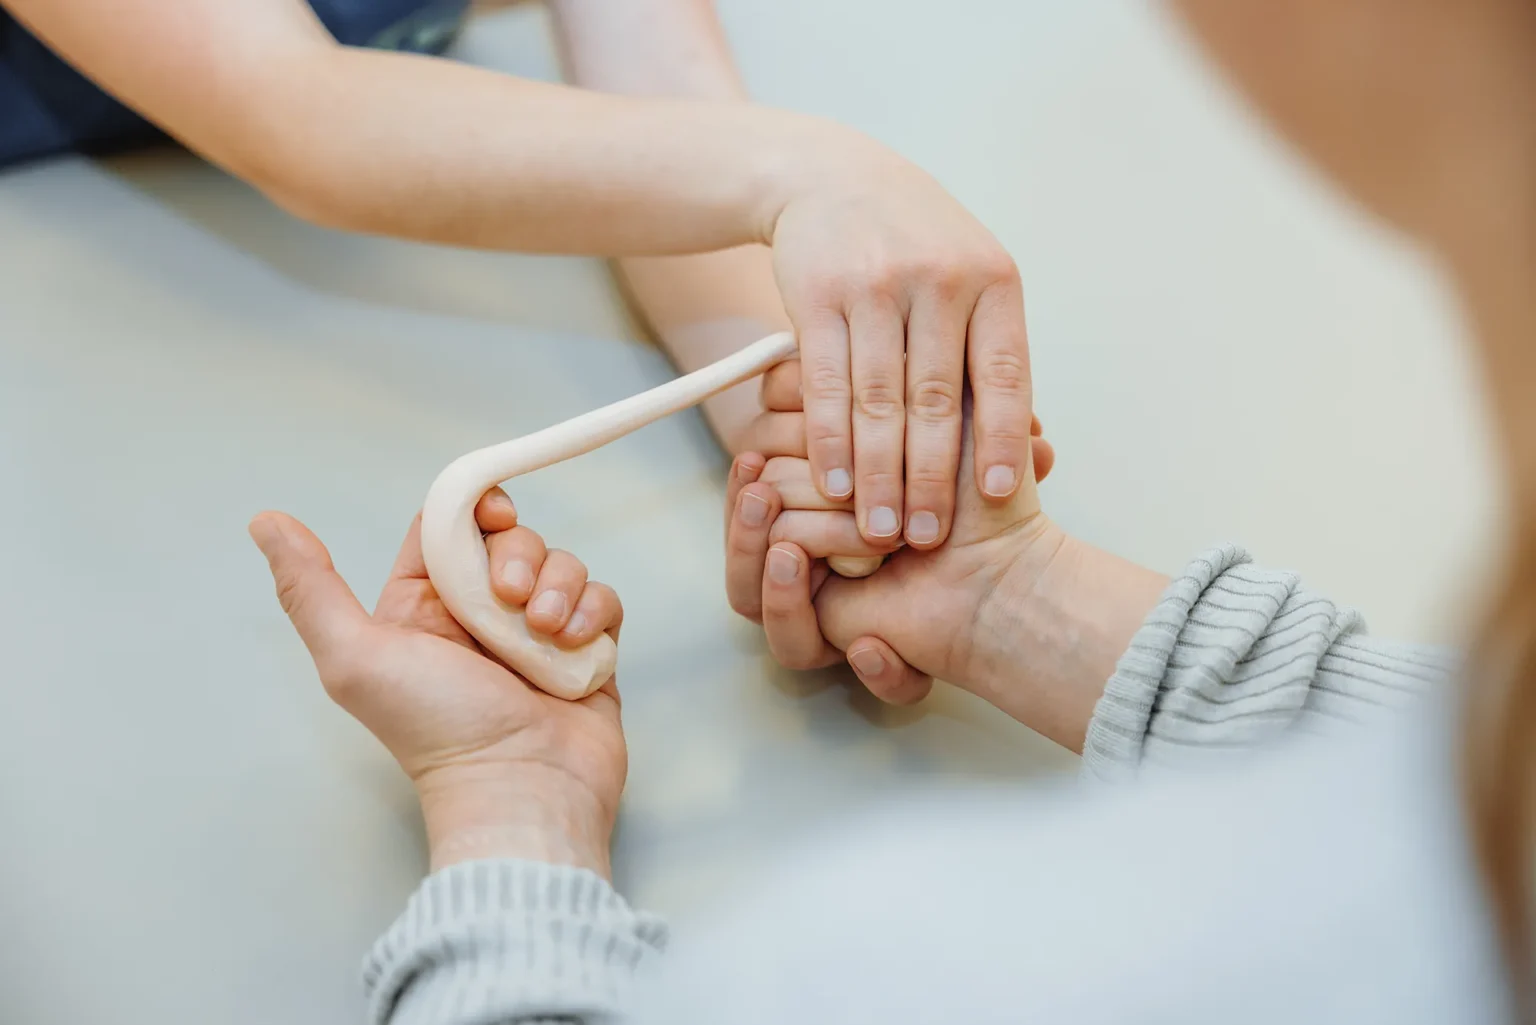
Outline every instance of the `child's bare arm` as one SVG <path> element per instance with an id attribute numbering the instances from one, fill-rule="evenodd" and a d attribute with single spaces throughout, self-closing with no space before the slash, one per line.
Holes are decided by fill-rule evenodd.
<path id="1" fill-rule="evenodd" d="M 747 94 L 711 0 L 631 0 L 619 5 L 607 0 L 552 0 L 567 74 L 572 83 L 599 91 L 635 95 L 688 97 L 745 102 Z M 774 276 L 770 249 L 758 244 L 698 255 L 625 258 L 618 262 L 618 272 L 632 299 L 681 370 L 691 372 L 765 335 L 790 328 Z M 704 412 L 721 443 L 733 454 L 755 447 L 772 455 L 804 455 L 802 430 L 796 446 L 779 443 L 754 423 L 761 410 L 755 385 L 748 382 L 705 403 Z"/>

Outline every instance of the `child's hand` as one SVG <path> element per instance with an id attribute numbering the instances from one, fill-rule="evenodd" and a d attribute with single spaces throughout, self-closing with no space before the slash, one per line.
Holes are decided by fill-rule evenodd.
<path id="1" fill-rule="evenodd" d="M 249 530 L 269 562 L 281 603 L 310 651 L 328 694 L 382 741 L 416 785 L 423 806 L 434 867 L 477 858 L 514 857 L 579 865 L 607 875 L 611 834 L 628 763 L 614 682 L 579 702 L 564 701 L 537 690 L 485 653 L 444 608 L 426 574 L 419 542 L 419 519 L 413 524 L 371 617 L 335 570 L 323 544 L 299 522 L 281 513 L 265 513 L 254 519 Z M 585 566 L 564 552 L 547 552 L 539 535 L 518 524 L 511 500 L 497 488 L 480 500 L 475 516 L 487 539 L 496 591 L 512 603 L 531 599 L 529 627 L 576 645 L 604 630 L 617 637 L 623 611 L 613 589 L 587 581 Z"/>

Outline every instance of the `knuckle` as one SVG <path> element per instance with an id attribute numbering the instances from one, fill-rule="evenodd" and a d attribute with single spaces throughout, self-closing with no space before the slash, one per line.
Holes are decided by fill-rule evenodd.
<path id="1" fill-rule="evenodd" d="M 808 453 L 813 451 L 829 462 L 838 459 L 848 443 L 848 428 L 846 424 L 831 423 L 807 417 L 806 426 L 806 437 Z"/>
<path id="2" fill-rule="evenodd" d="M 776 656 L 776 660 L 785 668 L 794 671 L 803 671 L 817 668 L 816 660 L 794 651 L 789 651 Z"/>
<path id="3" fill-rule="evenodd" d="M 908 400 L 909 415 L 914 419 L 927 422 L 952 420 L 960 415 L 961 407 L 960 388 L 953 382 L 939 378 L 923 378 L 913 384 Z"/>
<path id="4" fill-rule="evenodd" d="M 1022 354 L 1005 349 L 986 353 L 977 360 L 976 375 L 980 384 L 995 394 L 999 392 L 1015 394 L 1027 393 L 1030 381 L 1029 367 L 1026 359 Z"/>
<path id="5" fill-rule="evenodd" d="M 799 543 L 801 531 L 797 529 L 798 519 L 787 515 L 781 515 L 771 526 L 769 530 L 766 543 L 769 548 L 782 542 L 790 542 Z"/>
<path id="6" fill-rule="evenodd" d="M 866 420 L 885 422 L 893 421 L 905 416 L 905 403 L 900 391 L 893 381 L 877 379 L 862 384 L 855 392 L 854 403 L 855 414 Z"/>
<path id="7" fill-rule="evenodd" d="M 547 559 L 550 564 L 563 571 L 572 571 L 579 570 L 585 573 L 585 567 L 581 560 L 567 550 L 557 548 L 548 550 Z"/>
<path id="8" fill-rule="evenodd" d="M 834 354 L 819 354 L 806 358 L 803 378 L 807 389 L 825 400 L 830 399 L 846 400 L 850 389 L 847 371 L 841 361 Z"/>
<path id="9" fill-rule="evenodd" d="M 911 274 L 904 262 L 893 259 L 880 259 L 869 265 L 850 285 L 849 292 L 881 305 L 898 302 L 906 287 Z"/>
<path id="10" fill-rule="evenodd" d="M 985 424 L 978 423 L 978 438 L 990 444 L 1027 444 L 1029 440 L 1028 426 L 1010 418 L 1000 418 Z"/>
<path id="11" fill-rule="evenodd" d="M 924 291 L 941 305 L 950 305 L 973 289 L 968 261 L 964 257 L 940 254 L 928 258 L 916 264 L 911 273 L 914 279 Z"/>
<path id="12" fill-rule="evenodd" d="M 980 278 L 988 285 L 1017 283 L 1020 279 L 1018 268 L 1016 263 L 1006 249 L 994 244 L 972 258 L 971 265 Z"/>
<path id="13" fill-rule="evenodd" d="M 947 502 L 952 498 L 957 470 L 957 466 L 951 462 L 947 464 L 936 460 L 909 461 L 906 470 L 906 484 L 909 492 L 931 497 Z"/>
<path id="14" fill-rule="evenodd" d="M 732 531 L 727 543 L 727 557 L 747 560 L 764 558 L 766 551 L 766 546 L 760 536 L 746 531 Z"/>
<path id="15" fill-rule="evenodd" d="M 762 618 L 761 605 L 759 601 L 744 594 L 734 592 L 728 595 L 728 599 L 730 606 L 735 613 L 754 622 L 761 622 Z"/>
<path id="16" fill-rule="evenodd" d="M 884 489 L 889 489 L 899 493 L 903 478 L 902 472 L 895 470 L 870 469 L 858 472 L 858 484 L 861 489 L 870 492 L 878 492 Z"/>

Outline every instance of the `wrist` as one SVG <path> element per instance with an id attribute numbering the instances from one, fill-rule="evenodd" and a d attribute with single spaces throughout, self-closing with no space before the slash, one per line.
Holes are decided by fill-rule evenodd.
<path id="1" fill-rule="evenodd" d="M 1119 660 L 1168 585 L 1168 578 L 1069 536 L 1047 521 L 1018 557 L 1009 564 L 989 600 L 978 610 L 970 689 L 1032 729 L 1074 751 L 1080 753 L 1092 713 Z"/>
<path id="2" fill-rule="evenodd" d="M 885 180 L 893 169 L 911 165 L 879 142 L 848 127 L 808 115 L 790 115 L 775 136 L 773 143 L 762 150 L 762 200 L 754 214 L 758 242 L 771 247 L 781 217 L 792 204 L 829 191 L 860 195 L 869 188 L 869 182 Z"/>
<path id="3" fill-rule="evenodd" d="M 607 880 L 611 875 L 610 850 L 615 814 L 588 788 L 561 771 L 544 765 L 443 767 L 416 779 L 428 841 L 433 872 L 463 861 L 510 858 L 587 868 Z"/>

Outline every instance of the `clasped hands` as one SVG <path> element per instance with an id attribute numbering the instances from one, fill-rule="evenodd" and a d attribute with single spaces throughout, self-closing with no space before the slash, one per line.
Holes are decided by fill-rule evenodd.
<path id="1" fill-rule="evenodd" d="M 971 472 L 972 442 L 967 409 L 954 525 L 946 550 L 941 550 L 937 520 L 928 531 L 915 517 L 905 535 L 882 547 L 859 530 L 853 502 L 829 500 L 815 486 L 807 455 L 800 364 L 790 360 L 763 375 L 760 398 L 761 414 L 746 431 L 730 473 L 726 498 L 726 590 L 734 611 L 764 626 L 773 657 L 789 669 L 817 669 L 846 659 L 865 686 L 880 699 L 901 705 L 921 700 L 931 689 L 934 676 L 969 679 L 965 638 L 980 601 L 998 586 L 990 570 L 1002 570 L 995 541 L 1032 542 L 1051 532 L 1040 511 L 1035 483 L 1044 480 L 1054 464 L 1054 451 L 1034 417 L 1029 437 L 1033 481 L 1002 501 L 975 495 Z M 827 568 L 828 557 L 889 556 L 875 578 L 845 581 Z"/>

